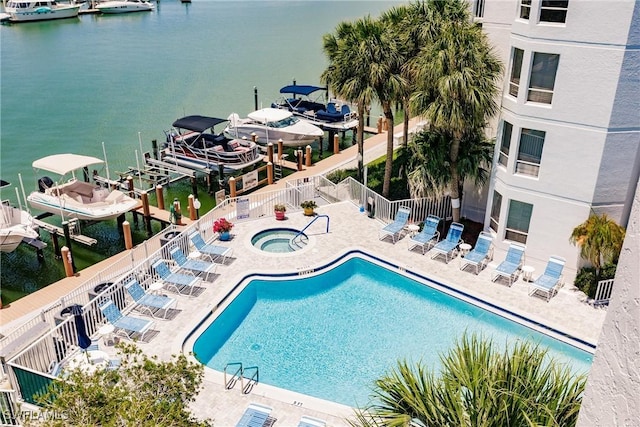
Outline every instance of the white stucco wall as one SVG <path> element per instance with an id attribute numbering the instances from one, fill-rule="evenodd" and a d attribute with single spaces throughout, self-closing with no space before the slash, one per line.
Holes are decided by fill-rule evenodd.
<path id="1" fill-rule="evenodd" d="M 577 427 L 605 426 L 609 427 L 626 426 L 632 427 L 640 426 L 640 185 L 638 185 L 623 248 L 616 273 L 612 297 L 599 340 L 578 419 Z"/>

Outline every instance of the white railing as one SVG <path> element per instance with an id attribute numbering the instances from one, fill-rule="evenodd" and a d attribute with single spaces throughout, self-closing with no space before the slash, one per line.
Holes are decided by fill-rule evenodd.
<path id="1" fill-rule="evenodd" d="M 609 302 L 611 297 L 613 285 L 614 283 L 614 279 L 610 279 L 606 280 L 602 280 L 598 282 L 595 297 L 592 301 L 593 305 L 607 305 Z"/>

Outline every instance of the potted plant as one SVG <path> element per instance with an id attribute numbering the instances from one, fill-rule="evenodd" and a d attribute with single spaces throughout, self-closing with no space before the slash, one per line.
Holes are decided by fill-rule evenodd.
<path id="1" fill-rule="evenodd" d="M 225 218 L 223 217 L 216 220 L 213 225 L 213 231 L 219 234 L 219 240 L 226 241 L 230 239 L 230 231 L 234 225 Z"/>
<path id="2" fill-rule="evenodd" d="M 314 209 L 317 208 L 317 204 L 312 200 L 309 200 L 302 202 L 300 206 L 304 209 L 304 215 L 309 216 L 315 215 L 314 214 Z"/>
<path id="3" fill-rule="evenodd" d="M 274 211 L 276 219 L 277 220 L 284 220 L 285 218 L 286 206 L 283 204 L 275 204 L 274 207 Z"/>

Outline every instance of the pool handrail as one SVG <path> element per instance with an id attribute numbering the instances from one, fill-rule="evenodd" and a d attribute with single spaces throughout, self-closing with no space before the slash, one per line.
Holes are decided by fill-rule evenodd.
<path id="1" fill-rule="evenodd" d="M 329 231 L 329 226 L 330 218 L 328 215 L 324 214 L 319 214 L 311 221 L 301 230 L 291 239 L 291 243 L 294 243 L 295 240 L 298 236 L 303 235 L 305 230 L 311 226 L 314 222 L 320 218 L 324 217 L 327 219 L 326 232 L 327 234 Z"/>

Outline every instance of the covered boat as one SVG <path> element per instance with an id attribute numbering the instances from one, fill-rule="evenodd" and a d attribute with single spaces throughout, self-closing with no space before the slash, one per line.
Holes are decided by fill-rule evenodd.
<path id="1" fill-rule="evenodd" d="M 81 6 L 80 4 L 68 3 L 60 4 L 53 0 L 9 0 L 5 5 L 5 13 L 9 15 L 9 21 L 14 22 L 24 22 L 50 20 L 77 17 Z"/>
<path id="2" fill-rule="evenodd" d="M 263 161 L 258 145 L 249 139 L 228 138 L 223 132 L 216 133 L 214 129 L 216 125 L 227 123 L 226 119 L 196 115 L 191 115 L 179 119 L 174 122 L 171 130 L 165 131 L 166 139 L 163 155 L 164 161 L 174 161 L 183 167 L 217 169 L 221 166 L 228 172 L 233 172 Z"/>
<path id="3" fill-rule="evenodd" d="M 297 147 L 309 144 L 319 139 L 324 135 L 324 131 L 320 128 L 306 121 L 301 120 L 289 111 L 275 108 L 264 108 L 250 113 L 247 118 L 240 118 L 235 112 L 228 117 L 229 123 L 223 132 L 228 136 L 238 138 L 243 138 L 251 139 L 254 133 L 258 138 L 258 143 L 265 145 L 271 142 L 275 145 L 281 138 L 284 145 Z"/>
<path id="4" fill-rule="evenodd" d="M 279 90 L 283 96 L 271 105 L 273 108 L 284 109 L 289 111 L 303 120 L 327 130 L 335 130 L 342 131 L 354 128 L 358 125 L 357 115 L 347 103 L 338 100 L 332 99 L 326 102 L 328 91 L 326 87 L 322 87 L 309 85 L 294 85 L 285 86 Z"/>
<path id="5" fill-rule="evenodd" d="M 45 171 L 58 175 L 60 179 L 56 181 L 45 175 L 38 180 L 38 190 L 33 192 L 26 199 L 32 207 L 39 210 L 62 216 L 63 218 L 76 218 L 82 220 L 95 221 L 113 219 L 139 206 L 140 202 L 119 190 L 100 187 L 96 184 L 89 182 L 89 167 L 105 164 L 103 160 L 94 157 L 72 154 L 58 154 L 45 157 L 33 162 L 32 166 L 37 171 Z M 85 181 L 77 179 L 76 173 L 81 170 Z M 92 174 L 97 176 L 97 170 Z"/>
<path id="6" fill-rule="evenodd" d="M 33 219 L 29 213 L 10 204 L 9 200 L 2 200 L 0 208 L 0 252 L 13 252 L 24 239 L 37 239 L 39 236 L 36 230 L 38 228 L 34 223 Z M 0 188 L 4 188 L 9 187 L 9 183 L 0 179 Z"/>

